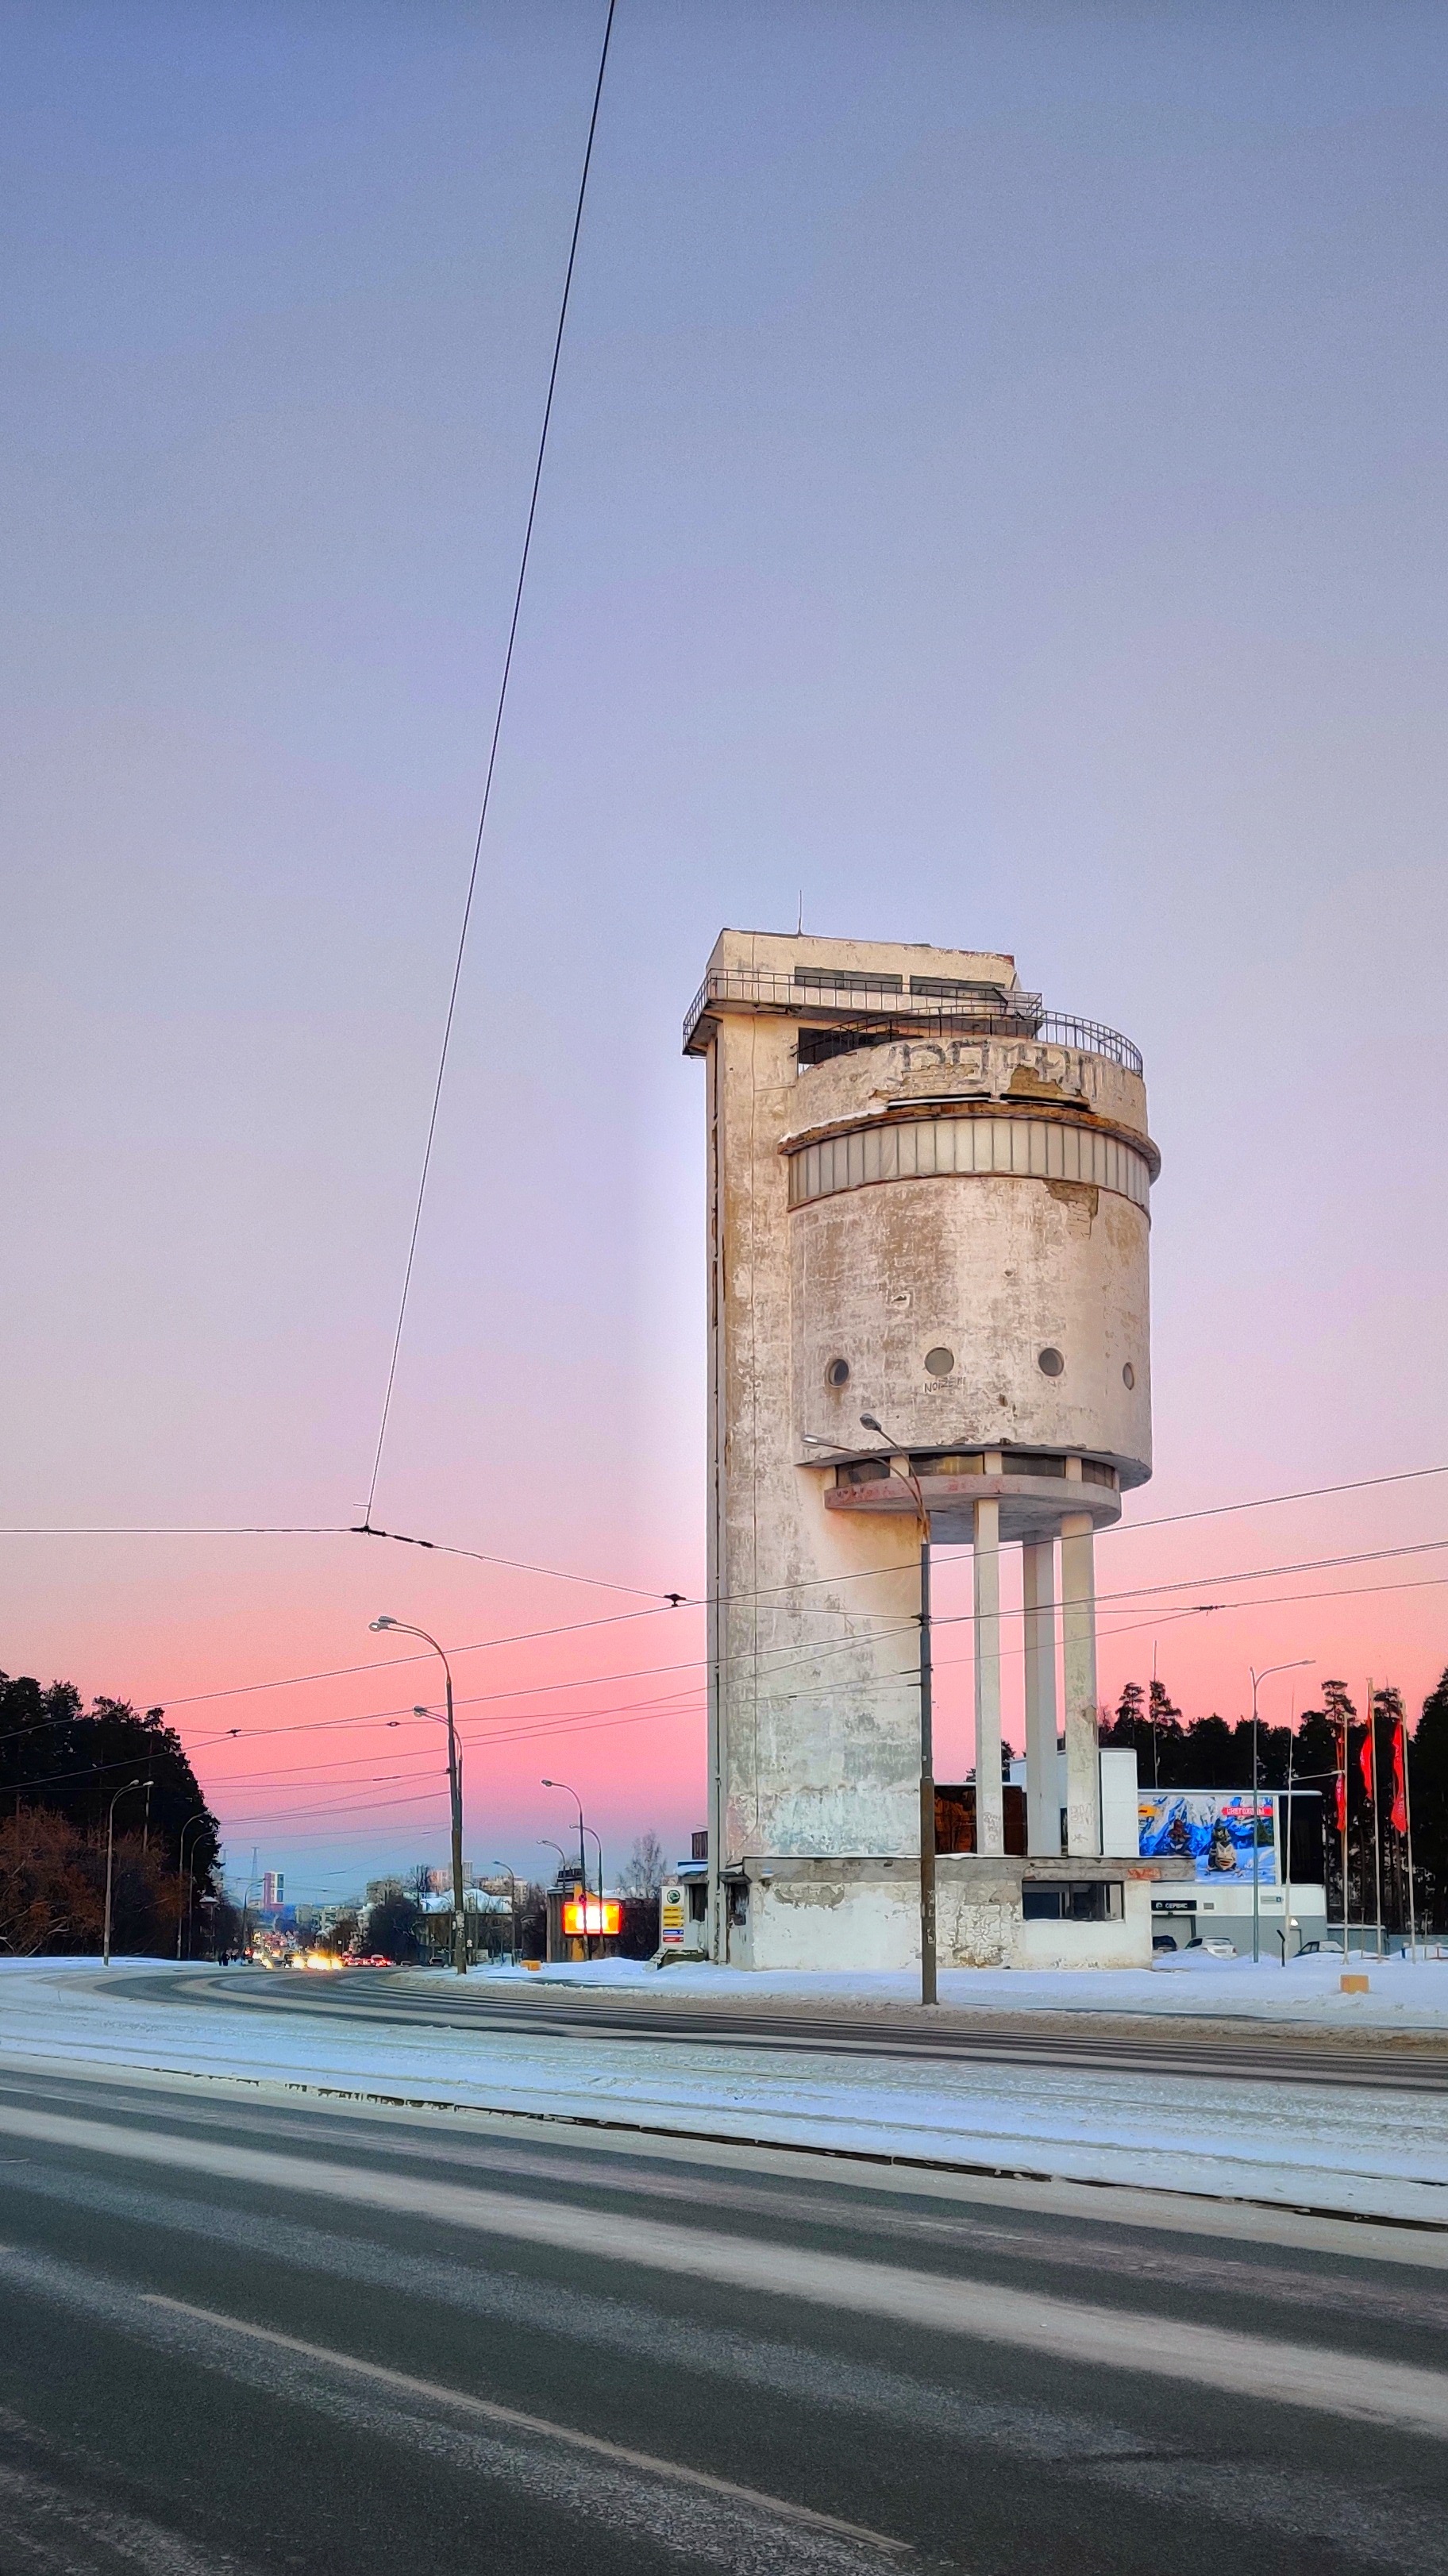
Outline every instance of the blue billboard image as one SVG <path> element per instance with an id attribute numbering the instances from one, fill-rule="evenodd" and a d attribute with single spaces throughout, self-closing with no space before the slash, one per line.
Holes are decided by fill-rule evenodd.
<path id="1" fill-rule="evenodd" d="M 1189 1791 L 1146 1793 L 1138 1798 L 1140 1856 L 1192 1858 L 1195 1880 L 1206 1883 L 1226 1881 L 1249 1882 L 1253 1879 L 1253 1800 L 1251 1792 Z M 1256 1797 L 1257 1884 L 1274 1885 L 1277 1877 L 1274 1797 L 1265 1791 Z"/>

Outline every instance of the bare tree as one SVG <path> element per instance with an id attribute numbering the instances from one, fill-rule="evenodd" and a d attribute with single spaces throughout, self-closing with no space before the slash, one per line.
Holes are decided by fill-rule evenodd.
<path id="1" fill-rule="evenodd" d="M 665 1851 L 658 1837 L 651 1829 L 636 1838 L 630 1858 L 620 1876 L 620 1886 L 628 1894 L 649 1895 L 657 1893 L 663 1882 L 667 1867 Z"/>

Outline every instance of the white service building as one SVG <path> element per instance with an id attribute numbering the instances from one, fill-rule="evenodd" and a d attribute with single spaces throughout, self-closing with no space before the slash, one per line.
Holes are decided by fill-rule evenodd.
<path id="1" fill-rule="evenodd" d="M 1115 1031 L 1048 1012 L 1004 954 L 724 931 L 685 1025 L 685 1050 L 705 1061 L 709 1176 L 710 1938 L 714 1956 L 763 1967 L 898 1968 L 919 1957 L 921 1509 L 935 1540 L 973 1548 L 976 1783 L 955 1800 L 965 1824 L 937 1862 L 941 1964 L 1138 1964 L 1150 1958 L 1152 1882 L 1180 1865 L 1142 1864 L 1124 1825 L 1103 1836 L 1095 1645 L 1094 1538 L 1151 1470 L 1148 1199 L 1157 1170 L 1138 1051 Z M 1025 1832 L 1016 1832 L 1001 1768 L 1001 1660 L 1024 1651 L 1027 1728 Z M 1007 1636 L 999 1602 L 1002 1551 L 1022 1549 L 1025 1614 Z M 1063 1830 L 1056 1747 L 1064 1735 L 1066 1792 Z"/>

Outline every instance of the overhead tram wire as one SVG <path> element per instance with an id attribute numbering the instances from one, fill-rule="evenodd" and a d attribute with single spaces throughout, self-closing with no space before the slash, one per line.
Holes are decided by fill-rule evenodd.
<path id="1" fill-rule="evenodd" d="M 1448 1464 L 1208 1507 L 1156 1521 L 1122 1525 L 1112 1535 L 1124 1534 L 1126 1528 L 1141 1529 L 1393 1485 L 1448 1474 Z M 174 1695 L 163 1703 L 169 1716 L 170 1710 L 385 1670 L 426 1658 L 406 1656 L 383 1658 L 195 1694 Z M 1273 1579 L 1294 1571 L 1372 1561 L 1431 1548 L 1444 1542 L 1430 1542 L 1351 1557 L 1311 1561 L 1295 1566 L 1260 1568 L 1157 1585 L 1138 1586 L 1119 1593 L 1098 1595 L 1098 1606 L 1153 1597 L 1166 1590 L 1203 1587 L 1209 1583 Z M 540 1630 L 513 1632 L 450 1649 L 455 1654 L 496 1650 L 511 1645 L 528 1644 L 657 1616 L 673 1606 L 709 1607 L 707 1595 L 690 1600 L 670 1594 L 659 1597 L 656 1608 L 558 1624 Z M 75 1531 L 40 1530 L 0 1531 L 0 1537 L 57 1537 L 77 1535 L 155 1535 L 354 1534 L 340 1525 L 249 1525 L 208 1530 L 173 1530 L 154 1527 Z M 480 1698 L 529 1696 L 530 1692 L 606 1685 L 609 1681 L 707 1667 L 708 1657 L 692 1664 L 638 1668 L 634 1674 L 599 1674 L 556 1685 L 523 1685 L 511 1693 L 480 1695 L 459 1705 L 477 1705 Z M 1423 1583 L 1354 1587 L 1290 1597 L 1293 1601 L 1354 1598 L 1391 1590 L 1432 1588 L 1435 1578 Z M 303 1721 L 296 1727 L 251 1730 L 249 1741 L 262 1734 L 298 1732 L 376 1722 L 389 1713 L 377 1712 L 353 1718 Z M 0 1744 L 46 1730 L 67 1721 L 46 1717 L 0 1735 Z M 858 1570 L 854 1575 L 813 1579 L 817 1582 L 846 1582 L 898 1572 L 897 1566 Z M 229 1730 L 215 1737 L 199 1740 L 196 1750 L 240 1738 L 240 1730 Z M 760 1588 L 763 1595 L 814 1588 L 812 1584 Z M 742 1593 L 716 1596 L 716 1607 L 756 1596 Z M 785 1651 L 796 1655 L 849 1641 L 821 1641 L 818 1649 L 796 1647 Z M 1238 1603 L 1221 1607 L 1272 1607 L 1271 1603 Z M 1193 1614 L 1219 1605 L 1191 1605 Z M 483 1562 L 514 1563 L 510 1560 L 485 1558 Z M 554 1574 L 558 1569 L 526 1568 Z M 594 1578 L 566 1576 L 587 1582 Z"/>
<path id="2" fill-rule="evenodd" d="M 1163 1581 L 1097 1595 L 1098 1607 L 1155 1600 L 1166 1593 L 1260 1580 L 1282 1579 L 1292 1574 L 1388 1561 L 1448 1547 L 1448 1538 L 1350 1555 Z M 503 1692 L 478 1694 L 459 1699 L 459 1706 L 476 1706 L 489 1701 L 549 1695 L 566 1690 L 603 1687 L 620 1680 L 706 1669 L 711 1658 L 704 1656 L 669 1664 L 565 1678 L 554 1682 L 521 1684 Z M 247 1685 L 167 1703 L 170 1708 L 348 1676 L 357 1672 L 384 1670 L 422 1658 L 403 1657 L 287 1678 L 274 1683 Z M 787 1662 L 841 1651 L 860 1642 L 855 1637 L 813 1641 L 764 1652 L 760 1660 Z M 1429 1588 L 1429 1584 L 1344 1587 L 1298 1598 L 1325 1599 L 1350 1598 L 1378 1590 Z M 460 1655 L 510 1643 L 532 1642 L 527 1638 L 480 1641 L 477 1645 L 449 1647 L 449 1653 Z M 302 1722 L 306 1725 L 333 1726 L 372 1722 L 388 1713 L 376 1712 L 371 1717 Z M 969 1624 L 973 1612 L 941 1613 L 937 1625 Z M 906 1620 L 883 1631 L 884 1636 L 909 1633 L 915 1623 Z M 240 1730 L 228 1730 L 225 1734 L 201 1740 L 198 1748 L 239 1735 Z M 1248 1605 L 1185 1605 L 1199 1609 L 1242 1606 L 1273 1606 L 1270 1601 Z M 545 1636 L 573 1632 L 567 1629 L 532 1633 Z M 615 1622 L 579 1623 L 579 1626 L 610 1625 Z M 302 1731 L 276 1728 L 255 1733 Z M 748 1649 L 738 1660 L 754 1660 Z"/>
<path id="3" fill-rule="evenodd" d="M 0 1539 L 57 1539 L 105 1537 L 226 1538 L 261 1536 L 368 1536 L 501 1568 L 637 1597 L 667 1607 L 682 1606 L 688 1597 L 679 1593 L 643 1587 L 429 1539 L 362 1524 L 244 1525 L 104 1525 L 49 1529 L 35 1527 L 0 1530 Z"/>
<path id="4" fill-rule="evenodd" d="M 899 1566 L 878 1566 L 786 1585 L 712 1596 L 651 1595 L 658 1608 L 592 1620 L 563 1623 L 541 1630 L 511 1633 L 448 1650 L 460 1654 L 525 1643 L 661 1614 L 667 1608 L 705 1609 L 731 1606 L 741 1601 L 898 1574 Z M 1311 1500 L 1448 1474 L 1447 1464 L 1433 1467 L 1209 1507 L 1155 1521 L 1120 1524 L 1103 1535 L 1117 1536 L 1198 1519 L 1267 1508 L 1301 1500 Z M 388 1658 L 192 1694 L 175 1695 L 164 1702 L 168 1710 L 359 1674 L 425 1658 L 420 1656 Z M 74 1534 L 56 1532 L 0 1533 L 6 1535 L 56 1536 Z M 562 1579 L 589 1581 L 593 1578 L 568 1576 Z M 481 1560 L 506 1564 L 513 1561 L 489 1558 Z M 527 1568 L 545 1573 L 561 1570 Z"/>
<path id="5" fill-rule="evenodd" d="M 440 1554 L 627 1594 L 667 1607 L 686 1606 L 688 1596 L 675 1592 L 663 1592 L 516 1560 L 443 1542 L 381 1529 L 365 1521 L 351 1527 L 348 1534 L 378 1538 Z"/>
<path id="6" fill-rule="evenodd" d="M 1406 1589 L 1441 1588 L 1448 1576 L 1404 1583 L 1343 1587 L 1294 1596 L 1264 1596 L 1259 1599 L 1174 1605 L 1108 1631 L 1108 1636 L 1119 1636 L 1167 1619 L 1228 1614 L 1236 1610 L 1282 1607 L 1305 1601 L 1348 1601 Z M 707 1671 L 709 1658 L 697 1658 L 670 1665 L 635 1668 L 620 1673 L 573 1676 L 556 1682 L 522 1684 L 507 1690 L 459 1697 L 457 1706 L 472 1708 L 604 1687 L 625 1680 Z M 227 1741 L 252 1742 L 264 1734 L 288 1734 L 384 1723 L 387 1712 L 369 1712 L 352 1717 L 303 1722 L 295 1727 L 258 1730 L 248 1737 L 233 1729 L 225 1735 L 197 1740 L 191 1749 L 200 1753 Z M 775 1671 L 789 1664 L 848 1651 L 858 1640 L 847 1638 L 779 1650 L 758 1659 Z M 1201 1583 L 1270 1579 L 1311 1567 L 1249 1569 L 1235 1577 L 1221 1575 L 1198 1578 Z M 1103 1607 L 1115 1600 L 1134 1603 L 1153 1596 L 1153 1586 L 1099 1598 Z M 640 1716 L 661 1713 L 678 1692 L 661 1694 L 657 1713 L 650 1704 L 632 1704 Z M 943 1614 L 938 1626 L 971 1625 L 974 1613 Z M 515 1728 L 527 1712 L 502 1713 L 501 1725 Z M 582 1726 L 611 1712 L 579 1713 L 576 1722 Z M 913 1633 L 913 1622 L 907 1622 L 885 1633 L 903 1636 Z M 496 1734 L 468 1739 L 481 1745 L 503 1740 Z M 1323 1560 L 1325 1567 L 1365 1559 Z M 910 1672 L 904 1667 L 894 1679 L 907 1680 Z M 748 1653 L 739 1659 L 743 1664 L 755 1660 Z M 541 1722 L 547 1721 L 547 1713 L 539 1712 Z M 1391 1555 L 1415 1551 L 1385 1551 Z"/>
<path id="7" fill-rule="evenodd" d="M 450 989 L 398 1313 L 362 1530 L 370 1535 L 373 1506 L 380 1473 L 458 995 L 489 810 L 530 555 L 612 29 L 617 0 L 609 0 L 561 297 L 527 516 L 481 800 L 478 824 Z"/>
<path id="8" fill-rule="evenodd" d="M 632 1586 L 589 1575 L 360 1524 L 245 1524 L 208 1526 L 124 1525 L 0 1529 L 0 1538 L 63 1539 L 77 1537 L 233 1537 L 263 1535 L 367 1535 L 503 1568 L 625 1593 L 665 1608 L 707 1609 L 898 1574 L 898 1564 L 856 1569 L 790 1583 L 709 1596 Z M 1448 1463 L 1205 1507 L 1148 1520 L 1121 1521 L 1097 1533 L 1102 1541 L 1202 1519 L 1332 1497 L 1448 1475 Z M 336 1677 L 381 1666 L 363 1664 L 178 1698 L 167 1705 L 187 1705 L 206 1699 Z M 555 1628 L 485 1641 L 481 1645 L 519 1642 L 612 1622 L 604 1620 L 563 1623 Z M 625 1612 L 619 1619 L 649 1615 Z"/>
<path id="9" fill-rule="evenodd" d="M 470 1736 L 464 1741 L 490 1749 L 515 1742 L 547 1740 L 551 1736 L 592 1731 L 614 1731 L 615 1727 L 676 1718 L 701 1718 L 704 1712 L 700 1701 L 671 1692 L 657 1699 L 608 1710 L 542 1718 L 535 1724 L 527 1723 L 522 1712 L 500 1716 L 500 1724 L 488 1734 Z M 1230 1613 L 1233 1609 L 1288 1606 L 1298 1601 L 1345 1600 L 1405 1589 L 1441 1588 L 1447 1577 L 1405 1585 L 1380 1585 L 1285 1597 L 1278 1601 L 1186 1605 L 1119 1626 L 1108 1633 L 1114 1638 L 1161 1626 L 1163 1618 L 1176 1621 L 1217 1611 Z M 228 1788 L 310 1785 L 316 1774 L 273 1771 L 247 1774 L 230 1782 L 216 1784 L 214 1795 L 224 1801 Z M 341 1812 L 386 1813 L 390 1806 L 423 1802 L 383 1798 Z M 325 1726 L 379 1724 L 378 1714 L 349 1720 L 319 1722 Z M 418 1778 L 416 1769 L 381 1776 L 388 1785 Z M 970 1663 L 970 1655 L 942 1659 L 942 1669 Z M 114 1765 L 87 1766 L 87 1774 L 50 1775 L 54 1777 L 93 1776 L 99 1770 L 118 1767 Z M 312 1810 L 277 1809 L 271 1812 L 280 1823 L 290 1814 Z M 337 1788 L 372 1786 L 372 1781 L 337 1782 Z M 340 1767 L 355 1768 L 370 1757 L 359 1755 Z M 910 1680 L 911 1672 L 904 1668 L 895 1678 L 904 1684 Z M 426 1795 L 442 1796 L 440 1785 Z"/>

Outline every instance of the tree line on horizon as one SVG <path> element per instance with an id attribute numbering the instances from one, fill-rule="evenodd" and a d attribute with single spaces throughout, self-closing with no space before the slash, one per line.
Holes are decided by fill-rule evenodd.
<path id="1" fill-rule="evenodd" d="M 1350 1920 L 1372 1920 L 1376 1903 L 1375 1824 L 1383 1856 L 1385 1921 L 1394 1929 L 1407 1926 L 1407 1842 L 1390 1825 L 1395 1795 L 1394 1737 L 1403 1723 L 1406 1781 L 1412 1823 L 1414 1908 L 1419 1929 L 1448 1930 L 1448 1673 L 1446 1668 L 1411 1726 L 1399 1690 L 1390 1684 L 1373 1690 L 1373 1727 L 1341 1679 L 1321 1684 L 1321 1706 L 1303 1712 L 1295 1727 L 1258 1722 L 1257 1786 L 1265 1792 L 1294 1786 L 1323 1795 L 1328 1918 L 1342 1921 L 1342 1839 L 1338 1824 L 1337 1789 L 1345 1740 L 1348 1901 Z M 1163 1683 L 1155 1679 L 1148 1685 L 1128 1681 L 1113 1712 L 1101 1710 L 1100 1744 L 1136 1752 L 1139 1790 L 1250 1790 L 1253 1780 L 1252 1720 L 1226 1721 L 1215 1713 L 1185 1722 Z"/>
<path id="2" fill-rule="evenodd" d="M 112 1948 L 116 1953 L 175 1955 L 179 1930 L 187 1954 L 228 1938 L 230 1916 L 217 1883 L 221 1835 L 179 1738 L 158 1707 L 139 1713 L 129 1703 L 99 1695 L 87 1711 L 74 1685 L 0 1674 L 0 1956 L 93 1954 L 102 1947 L 107 1831 L 112 1799 L 115 1803 L 112 1867 Z"/>

